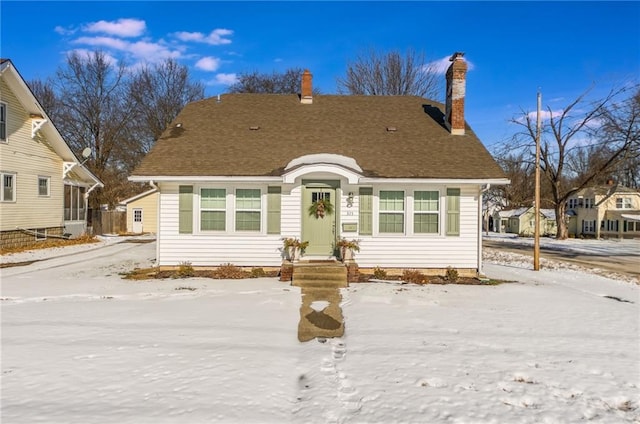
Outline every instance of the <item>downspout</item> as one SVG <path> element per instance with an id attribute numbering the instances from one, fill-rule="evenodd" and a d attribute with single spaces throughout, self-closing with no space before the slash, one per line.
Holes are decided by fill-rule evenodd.
<path id="1" fill-rule="evenodd" d="M 153 180 L 149 180 L 149 185 L 158 192 L 156 203 L 156 266 L 159 266 L 160 260 L 160 239 L 159 235 L 160 231 L 160 198 L 159 189 L 157 185 L 155 184 Z"/>
<path id="2" fill-rule="evenodd" d="M 482 228 L 483 218 L 482 214 L 483 204 L 483 193 L 489 190 L 491 185 L 488 183 L 482 187 L 481 187 L 478 200 L 478 230 L 477 249 L 478 259 L 477 268 L 479 278 L 484 276 L 482 264 L 483 262 L 482 257 L 483 253 L 482 244 Z"/>

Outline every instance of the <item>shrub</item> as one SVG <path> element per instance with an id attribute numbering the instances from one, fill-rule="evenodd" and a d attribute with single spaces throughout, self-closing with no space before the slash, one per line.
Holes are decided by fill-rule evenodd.
<path id="1" fill-rule="evenodd" d="M 174 278 L 187 278 L 192 277 L 195 275 L 195 271 L 191 263 L 187 261 L 186 261 L 179 263 L 179 266 L 174 275 Z"/>
<path id="2" fill-rule="evenodd" d="M 216 270 L 215 274 L 217 278 L 224 279 L 242 279 L 247 277 L 248 273 L 242 270 L 241 268 L 230 263 L 227 263 L 222 265 Z"/>
<path id="3" fill-rule="evenodd" d="M 387 272 L 383 269 L 378 266 L 376 266 L 373 271 L 373 274 L 374 278 L 379 279 L 386 279 L 387 277 Z"/>
<path id="4" fill-rule="evenodd" d="M 451 282 L 455 282 L 459 279 L 459 275 L 458 271 L 450 266 L 446 269 L 445 279 Z"/>
<path id="5" fill-rule="evenodd" d="M 403 281 L 404 281 L 408 283 L 421 284 L 425 284 L 428 282 L 425 275 L 421 272 L 417 270 L 404 270 L 403 273 L 402 277 Z"/>
<path id="6" fill-rule="evenodd" d="M 262 269 L 264 268 L 252 268 L 250 274 L 250 278 L 257 278 L 266 277 L 266 272 Z"/>

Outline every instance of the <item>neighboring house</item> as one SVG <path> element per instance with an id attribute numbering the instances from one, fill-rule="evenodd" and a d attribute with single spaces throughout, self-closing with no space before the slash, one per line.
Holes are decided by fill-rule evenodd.
<path id="1" fill-rule="evenodd" d="M 2 184 L 0 195 L 0 247 L 18 247 L 46 237 L 78 236 L 87 232 L 87 197 L 92 190 L 103 185 L 76 157 L 55 127 L 11 61 L 7 59 L 0 59 L 0 177 Z"/>
<path id="2" fill-rule="evenodd" d="M 499 211 L 494 213 L 493 218 L 495 232 L 504 233 L 513 233 L 522 236 L 533 236 L 535 233 L 535 207 L 523 207 L 519 208 Z M 540 221 L 539 223 L 540 235 L 545 236 L 555 236 L 557 232 L 557 227 L 555 211 L 552 209 L 540 209 Z"/>
<path id="3" fill-rule="evenodd" d="M 124 206 L 127 216 L 127 232 L 139 234 L 144 233 L 157 233 L 158 203 L 158 193 L 156 188 L 153 188 L 123 201 L 119 204 Z"/>
<path id="4" fill-rule="evenodd" d="M 615 184 L 611 181 L 606 185 L 586 188 L 579 191 L 568 200 L 566 208 L 569 216 L 568 231 L 570 236 L 578 237 L 583 236 L 599 238 L 604 237 L 629 238 L 640 237 L 640 193 L 636 190 Z"/>
<path id="5" fill-rule="evenodd" d="M 333 258 L 339 237 L 361 242 L 355 259 L 361 268 L 423 269 L 440 272 L 450 266 L 467 273 L 482 272 L 481 220 L 483 192 L 493 184 L 508 184 L 506 176 L 464 120 L 466 64 L 461 54 L 455 54 L 447 74 L 447 106 L 415 96 L 383 96 L 313 95 L 311 73 L 303 73 L 301 95 L 261 94 L 229 94 L 190 103 L 183 109 L 129 178 L 159 187 L 157 265 L 174 267 L 187 260 L 194 266 L 217 266 L 228 263 L 240 266 L 278 267 L 283 259 L 282 239 L 293 237 L 309 243 L 303 259 Z M 327 200 L 333 208 L 333 213 L 308 213 Z"/>

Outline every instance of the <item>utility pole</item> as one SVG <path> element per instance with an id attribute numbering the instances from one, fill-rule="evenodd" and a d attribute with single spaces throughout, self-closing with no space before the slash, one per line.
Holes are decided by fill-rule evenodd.
<path id="1" fill-rule="evenodd" d="M 534 244 L 534 252 L 533 259 L 534 257 L 533 269 L 537 272 L 540 268 L 540 191 L 540 148 L 541 126 L 541 94 L 538 89 L 537 98 L 537 104 L 536 149 L 535 172 L 535 201 L 534 210 L 535 215 Z"/>

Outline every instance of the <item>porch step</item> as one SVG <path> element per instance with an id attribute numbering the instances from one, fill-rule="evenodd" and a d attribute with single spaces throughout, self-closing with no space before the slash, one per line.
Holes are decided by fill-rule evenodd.
<path id="1" fill-rule="evenodd" d="M 315 287 L 336 288 L 347 287 L 347 268 L 341 263 L 335 261 L 319 262 L 314 261 L 312 262 L 301 262 L 294 264 L 293 273 L 292 285 L 302 287 Z"/>

